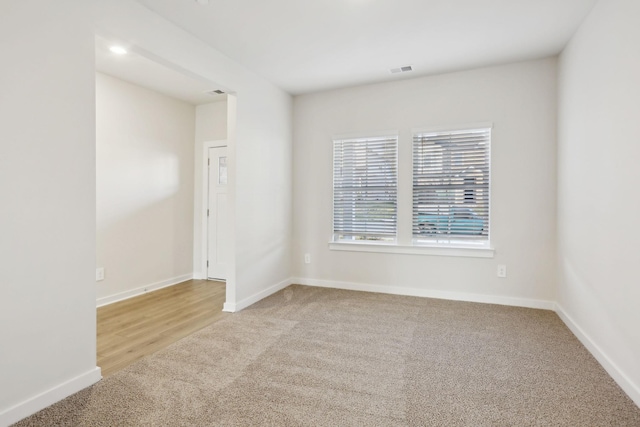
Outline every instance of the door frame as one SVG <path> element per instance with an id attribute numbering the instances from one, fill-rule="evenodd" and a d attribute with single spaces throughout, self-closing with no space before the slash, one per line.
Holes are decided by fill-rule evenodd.
<path id="1" fill-rule="evenodd" d="M 208 280 L 208 270 L 207 266 L 208 248 L 208 235 L 209 235 L 207 211 L 209 203 L 209 163 L 209 148 L 228 147 L 227 140 L 224 140 L 218 140 L 204 141 L 202 145 L 202 183 L 201 224 L 201 252 L 200 269 L 202 275 L 202 279 Z"/>

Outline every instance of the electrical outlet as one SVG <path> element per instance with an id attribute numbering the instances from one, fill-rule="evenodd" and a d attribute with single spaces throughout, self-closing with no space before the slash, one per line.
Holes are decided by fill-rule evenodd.
<path id="1" fill-rule="evenodd" d="M 305 265 L 306 264 L 310 264 L 311 262 L 311 257 L 309 253 L 305 253 L 304 258 Z"/>
<path id="2" fill-rule="evenodd" d="M 105 269 L 102 267 L 98 267 L 100 268 L 96 268 L 96 281 L 100 281 L 104 280 L 105 276 Z"/>
<path id="3" fill-rule="evenodd" d="M 501 278 L 506 278 L 507 276 L 507 269 L 506 265 L 498 265 L 497 270 L 497 276 Z"/>

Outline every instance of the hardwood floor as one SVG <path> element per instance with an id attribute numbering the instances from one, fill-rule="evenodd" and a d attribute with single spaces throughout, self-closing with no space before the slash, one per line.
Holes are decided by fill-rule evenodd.
<path id="1" fill-rule="evenodd" d="M 214 322 L 227 314 L 222 312 L 225 295 L 225 283 L 215 281 L 192 280 L 133 298 L 98 308 L 97 313 L 97 364 L 101 369 L 104 377 L 114 373 L 141 358 L 157 351 Z"/>

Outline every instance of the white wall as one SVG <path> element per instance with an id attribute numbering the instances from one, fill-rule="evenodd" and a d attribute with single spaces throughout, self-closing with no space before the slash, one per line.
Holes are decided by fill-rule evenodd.
<path id="1" fill-rule="evenodd" d="M 196 106 L 196 121 L 195 134 L 196 144 L 200 144 L 206 141 L 219 140 L 223 140 L 227 138 L 227 104 L 226 99 L 219 101 Z"/>
<path id="2" fill-rule="evenodd" d="M 100 379 L 95 362 L 95 167 L 93 30 L 88 2 L 65 0 L 53 2 L 26 2 L 18 0 L 4 0 L 0 8 L 0 92 L 0 335 L 0 425 L 8 424 Z"/>
<path id="3" fill-rule="evenodd" d="M 0 425 L 8 424 L 50 404 L 100 379 L 96 368 L 95 313 L 96 203 L 94 31 L 126 42 L 167 65 L 179 64 L 181 69 L 237 91 L 229 121 L 236 124 L 230 133 L 230 178 L 232 182 L 230 216 L 246 222 L 255 212 L 254 196 L 270 190 L 270 219 L 258 219 L 245 228 L 231 225 L 238 244 L 233 246 L 233 269 L 227 292 L 229 308 L 236 308 L 238 299 L 257 295 L 289 277 L 291 229 L 291 97 L 132 0 L 31 2 L 4 0 L 1 7 L 0 46 L 3 62 L 0 72 L 1 95 L 0 100 L 0 192 L 3 201 L 0 211 L 0 328 L 2 347 L 0 354 Z M 271 242 L 271 257 L 255 262 L 265 252 L 264 241 Z M 270 155 L 258 158 L 251 152 L 268 151 Z M 276 167 L 266 173 L 263 160 Z M 236 270 L 244 270 L 236 281 Z"/>
<path id="4" fill-rule="evenodd" d="M 237 292 L 236 300 L 243 306 L 274 289 L 287 286 L 291 273 L 292 215 L 292 126 L 292 103 L 290 95 L 282 96 L 275 92 L 254 100 L 251 108 L 244 104 L 249 100 L 241 94 L 230 99 L 236 106 L 235 129 L 237 141 L 236 150 L 237 183 L 235 220 Z M 259 127 L 247 126 L 247 122 L 256 123 Z M 233 123 L 234 116 L 227 123 Z M 231 114 L 233 104 L 228 110 Z"/>
<path id="5" fill-rule="evenodd" d="M 231 248 L 225 308 L 229 310 L 237 309 L 285 284 L 291 273 L 291 216 L 292 212 L 291 173 L 291 97 L 266 80 L 234 62 L 221 53 L 132 0 L 99 1 L 96 10 L 98 33 L 103 37 L 119 40 L 137 52 L 150 56 L 164 64 L 209 81 L 234 93 L 228 100 L 229 109 L 228 124 L 229 188 L 228 192 Z"/>
<path id="6" fill-rule="evenodd" d="M 347 282 L 387 286 L 401 293 L 426 294 L 439 292 L 464 298 L 474 295 L 514 298 L 513 303 L 538 305 L 537 299 L 546 307 L 555 298 L 556 142 L 556 59 L 547 59 L 456 73 L 351 88 L 294 97 L 294 229 L 293 264 L 294 274 L 308 283 L 317 284 L 327 280 L 329 285 Z M 399 199 L 406 202 L 399 209 L 399 215 L 405 214 L 405 226 L 410 222 L 411 128 L 463 124 L 492 121 L 491 243 L 495 250 L 495 258 L 491 259 L 330 251 L 328 245 L 332 232 L 332 134 L 396 129 L 400 131 L 399 158 Z M 507 264 L 508 279 L 496 278 L 497 264 Z M 303 253 L 311 253 L 312 264 L 303 264 Z"/>
<path id="7" fill-rule="evenodd" d="M 203 252 L 206 252 L 206 236 L 203 235 L 204 231 L 202 226 L 203 216 L 202 212 L 203 206 L 207 199 L 203 195 L 203 188 L 206 189 L 203 178 L 203 174 L 204 168 L 203 163 L 205 144 L 211 141 L 219 141 L 227 139 L 227 123 L 228 115 L 227 110 L 228 106 L 226 99 L 215 102 L 196 106 L 195 145 L 194 212 L 194 233 L 193 266 L 194 277 L 202 279 L 206 278 L 206 265 L 203 265 Z"/>
<path id="8" fill-rule="evenodd" d="M 96 196 L 97 214 L 97 265 L 105 268 L 105 280 L 97 283 L 98 303 L 108 302 L 161 285 L 187 280 L 192 276 L 194 165 L 195 106 L 104 74 L 96 73 L 96 145 L 97 153 L 96 168 L 97 192 Z"/>
<path id="9" fill-rule="evenodd" d="M 559 79 L 559 149 L 558 168 L 559 304 L 578 334 L 630 396 L 640 405 L 640 289 L 638 276 L 640 229 L 634 225 L 640 211 L 638 192 L 640 177 L 638 162 L 640 158 L 640 27 L 638 23 L 640 4 L 637 0 L 608 0 L 599 2 L 561 56 Z"/>

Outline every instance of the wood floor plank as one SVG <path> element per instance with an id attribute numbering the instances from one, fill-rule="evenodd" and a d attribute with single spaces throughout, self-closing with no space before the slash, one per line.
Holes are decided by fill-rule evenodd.
<path id="1" fill-rule="evenodd" d="M 203 314 L 199 316 L 193 318 L 192 321 L 183 323 L 172 327 L 161 333 L 164 335 L 176 337 L 181 337 L 189 335 L 206 326 L 216 321 L 220 318 L 226 314 L 222 312 L 212 315 L 209 313 Z"/>
<path id="2" fill-rule="evenodd" d="M 223 282 L 200 280 L 190 280 L 176 285 L 123 301 L 97 308 L 97 361 L 102 370 L 102 375 L 107 376 L 120 370 L 139 359 L 153 353 L 214 322 L 226 315 L 222 310 L 225 298 L 225 286 Z"/>
<path id="3" fill-rule="evenodd" d="M 164 315 L 158 315 L 148 318 L 148 322 L 144 324 L 126 328 L 121 331 L 119 335 L 128 337 L 133 339 L 151 334 L 159 334 L 177 325 L 190 322 L 194 318 L 203 314 L 211 313 L 211 310 L 208 301 L 197 304 L 184 305 L 184 310 L 168 312 Z"/>
<path id="4" fill-rule="evenodd" d="M 132 315 L 131 320 L 123 316 L 119 316 L 121 321 L 113 321 L 104 326 L 109 328 L 120 335 L 128 336 L 133 334 L 142 333 L 149 330 L 152 331 L 162 323 L 170 322 L 191 316 L 195 312 L 210 310 L 211 304 L 210 298 L 198 300 L 182 300 L 177 297 L 169 297 L 172 300 L 170 305 L 164 305 L 157 301 L 143 308 L 137 307 L 138 315 Z"/>

